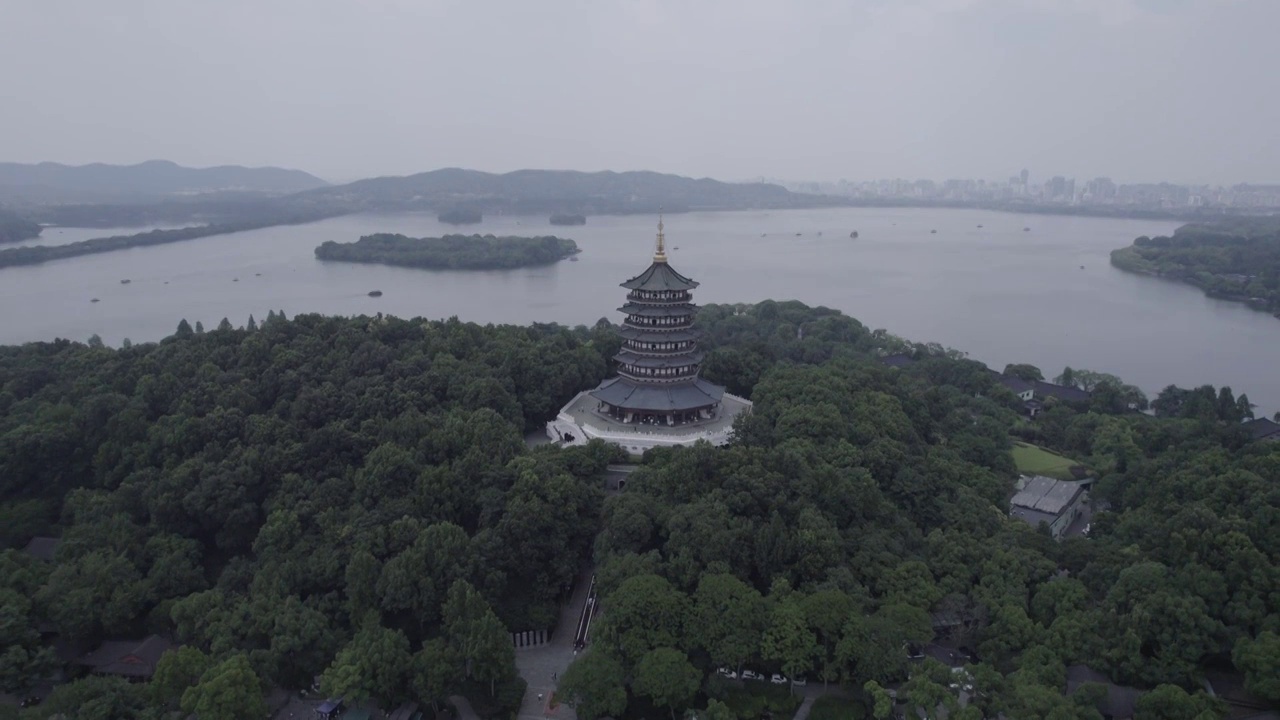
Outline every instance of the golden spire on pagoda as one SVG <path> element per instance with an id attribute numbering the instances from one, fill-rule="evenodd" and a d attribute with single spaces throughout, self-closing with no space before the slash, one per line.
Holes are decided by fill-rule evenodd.
<path id="1" fill-rule="evenodd" d="M 658 226 L 658 230 L 656 244 L 656 251 L 653 258 L 654 262 L 666 263 L 667 259 L 665 252 L 664 226 L 661 212 Z"/>

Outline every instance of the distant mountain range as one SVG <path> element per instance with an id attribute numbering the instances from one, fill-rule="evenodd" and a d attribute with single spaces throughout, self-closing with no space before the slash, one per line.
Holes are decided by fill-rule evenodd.
<path id="1" fill-rule="evenodd" d="M 200 169 L 185 168 L 162 160 L 132 166 L 91 165 L 71 167 L 50 163 L 27 165 L 0 162 L 0 201 L 25 220 L 54 225 L 85 227 L 127 227 L 161 223 L 193 223 L 263 227 L 360 212 L 409 210 L 493 214 L 568 214 L 583 215 L 819 207 L 846 204 L 843 198 L 791 192 L 781 186 L 763 183 L 732 183 L 651 172 L 594 172 L 527 170 L 498 174 L 452 168 L 399 177 L 380 177 L 334 186 L 304 172 L 274 168 L 223 167 Z"/>
<path id="2" fill-rule="evenodd" d="M 381 177 L 307 191 L 283 199 L 289 203 L 343 208 L 348 211 L 442 209 L 463 208 L 516 214 L 550 212 L 568 212 L 586 214 L 615 214 L 666 211 L 810 207 L 840 204 L 839 198 L 793 193 L 780 186 L 760 183 L 738 184 L 643 171 L 631 172 L 595 172 L 524 170 L 501 174 L 449 168 L 402 177 Z"/>
<path id="3" fill-rule="evenodd" d="M 286 194 L 328 186 L 326 182 L 303 171 L 271 167 L 255 168 L 224 166 L 205 168 L 187 168 L 169 161 L 155 160 L 127 166 L 99 164 L 72 166 L 49 162 L 34 164 L 0 163 L 0 201 L 19 203 L 110 203 L 205 195 L 217 193 Z"/>

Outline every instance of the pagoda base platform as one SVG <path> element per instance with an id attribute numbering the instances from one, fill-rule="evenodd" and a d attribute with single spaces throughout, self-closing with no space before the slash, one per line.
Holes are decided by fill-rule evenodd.
<path id="1" fill-rule="evenodd" d="M 555 443 L 568 446 L 583 445 L 596 438 L 620 446 L 633 455 L 643 455 L 646 451 L 655 447 L 687 446 L 703 440 L 718 446 L 728 443 L 731 435 L 733 422 L 740 414 L 751 411 L 752 402 L 729 393 L 724 394 L 713 418 L 673 426 L 625 424 L 596 410 L 601 403 L 584 390 L 562 408 L 556 419 L 546 423 L 547 436 Z"/>

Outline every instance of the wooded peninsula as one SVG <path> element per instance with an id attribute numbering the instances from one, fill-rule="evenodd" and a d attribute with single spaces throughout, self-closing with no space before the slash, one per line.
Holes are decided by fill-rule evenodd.
<path id="1" fill-rule="evenodd" d="M 1118 249 L 1111 253 L 1111 264 L 1122 270 L 1176 280 L 1197 286 L 1210 296 L 1244 303 L 1280 317 L 1280 217 L 1253 217 L 1184 225 L 1176 230 L 1172 237 L 1138 237 L 1130 247 Z"/>
<path id="2" fill-rule="evenodd" d="M 137 247 L 145 247 L 282 225 L 300 224 L 321 219 L 327 215 L 317 212 L 282 215 L 274 215 L 241 221 L 162 230 L 158 229 L 133 234 L 98 238 L 60 245 L 35 245 L 0 250 L 0 267 L 37 264 L 55 260 Z"/>
<path id="3" fill-rule="evenodd" d="M 41 233 L 42 229 L 40 225 L 3 210 L 0 210 L 0 243 L 16 242 L 37 237 Z"/>
<path id="4" fill-rule="evenodd" d="M 1205 672 L 1233 672 L 1260 703 L 1279 703 L 1280 624 L 1280 442 L 1252 442 L 1241 425 L 1251 406 L 1226 388 L 1165 389 L 1145 415 L 1102 374 L 1063 370 L 1059 383 L 1095 380 L 1084 400 L 1048 400 L 1033 419 L 996 372 L 936 345 L 913 345 L 832 310 L 770 301 L 702 309 L 707 378 L 753 400 L 730 445 L 652 450 L 621 491 L 605 496 L 602 473 L 620 458 L 612 445 L 528 448 L 522 438 L 579 391 L 604 379 L 620 343 L 614 327 L 504 326 L 385 317 L 270 316 L 206 331 L 182 321 L 166 340 L 117 349 L 62 340 L 0 348 L 0 541 L 1 683 L 18 694 L 64 670 L 69 674 L 36 709 L 0 708 L 5 717 L 139 720 L 265 717 L 267 691 L 307 689 L 318 674 L 322 693 L 389 709 L 408 699 L 437 708 L 463 694 L 483 718 L 511 718 L 523 693 L 509 632 L 553 629 L 561 594 L 586 562 L 595 562 L 602 613 L 590 644 L 559 679 L 554 701 L 573 705 L 579 718 L 697 716 L 717 720 L 790 718 L 800 700 L 784 685 L 728 679 L 746 668 L 842 689 L 813 705 L 817 718 L 886 718 L 896 702 L 931 716 L 1096 719 L 1113 712 L 1107 685 L 1090 681 L 1068 691 L 1068 668 L 1081 666 L 1137 693 L 1135 718 L 1225 718 L 1226 702 L 1202 689 Z M 1085 469 L 1097 500 L 1090 534 L 1060 539 L 1010 515 L 1016 441 Z M 152 635 L 177 647 L 137 682 L 86 665 L 100 643 Z M 961 649 L 955 670 L 937 661 L 933 643 Z M 1021 364 L 1009 371 L 1035 380 L 1041 371 Z"/>
<path id="5" fill-rule="evenodd" d="M 316 248 L 315 255 L 319 260 L 381 264 L 438 270 L 483 270 L 506 269 L 549 264 L 581 252 L 574 241 L 553 236 L 527 237 L 480 235 L 447 235 L 440 237 L 413 238 L 398 234 L 383 234 L 367 235 L 352 243 L 326 242 Z"/>

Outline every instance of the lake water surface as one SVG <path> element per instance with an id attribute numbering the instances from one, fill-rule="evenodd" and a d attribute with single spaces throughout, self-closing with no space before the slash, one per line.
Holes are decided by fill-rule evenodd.
<path id="1" fill-rule="evenodd" d="M 1032 362 L 1052 378 L 1066 365 L 1113 373 L 1153 394 L 1166 385 L 1222 384 L 1244 392 L 1269 415 L 1280 407 L 1280 320 L 1237 304 L 1206 298 L 1197 288 L 1121 272 L 1109 266 L 1108 253 L 1142 235 L 1168 234 L 1177 224 L 1168 222 L 1011 214 L 979 210 L 842 208 L 817 210 L 685 213 L 666 218 L 672 266 L 702 283 L 695 297 L 700 303 L 794 299 L 840 309 L 867 324 L 920 342 L 935 341 L 964 351 L 998 369 L 1008 362 Z M 349 242 L 376 231 L 430 237 L 459 230 L 439 223 L 431 213 L 344 216 L 301 226 L 278 227 L 57 261 L 42 265 L 0 269 L 0 344 L 65 337 L 82 341 L 96 333 L 108 343 L 155 340 L 171 333 L 181 318 L 213 327 L 225 316 L 238 325 L 273 310 L 347 315 L 382 312 L 403 317 L 458 318 L 475 322 L 591 324 L 603 316 L 617 322 L 624 292 L 617 284 L 645 269 L 652 254 L 656 218 L 645 216 L 590 217 L 585 227 L 551 227 L 544 217 L 491 217 L 462 231 L 511 235 L 557 234 L 575 239 L 583 250 L 578 261 L 510 271 L 433 271 L 316 261 L 312 250 L 323 241 Z M 104 233 L 67 228 L 78 240 Z"/>

